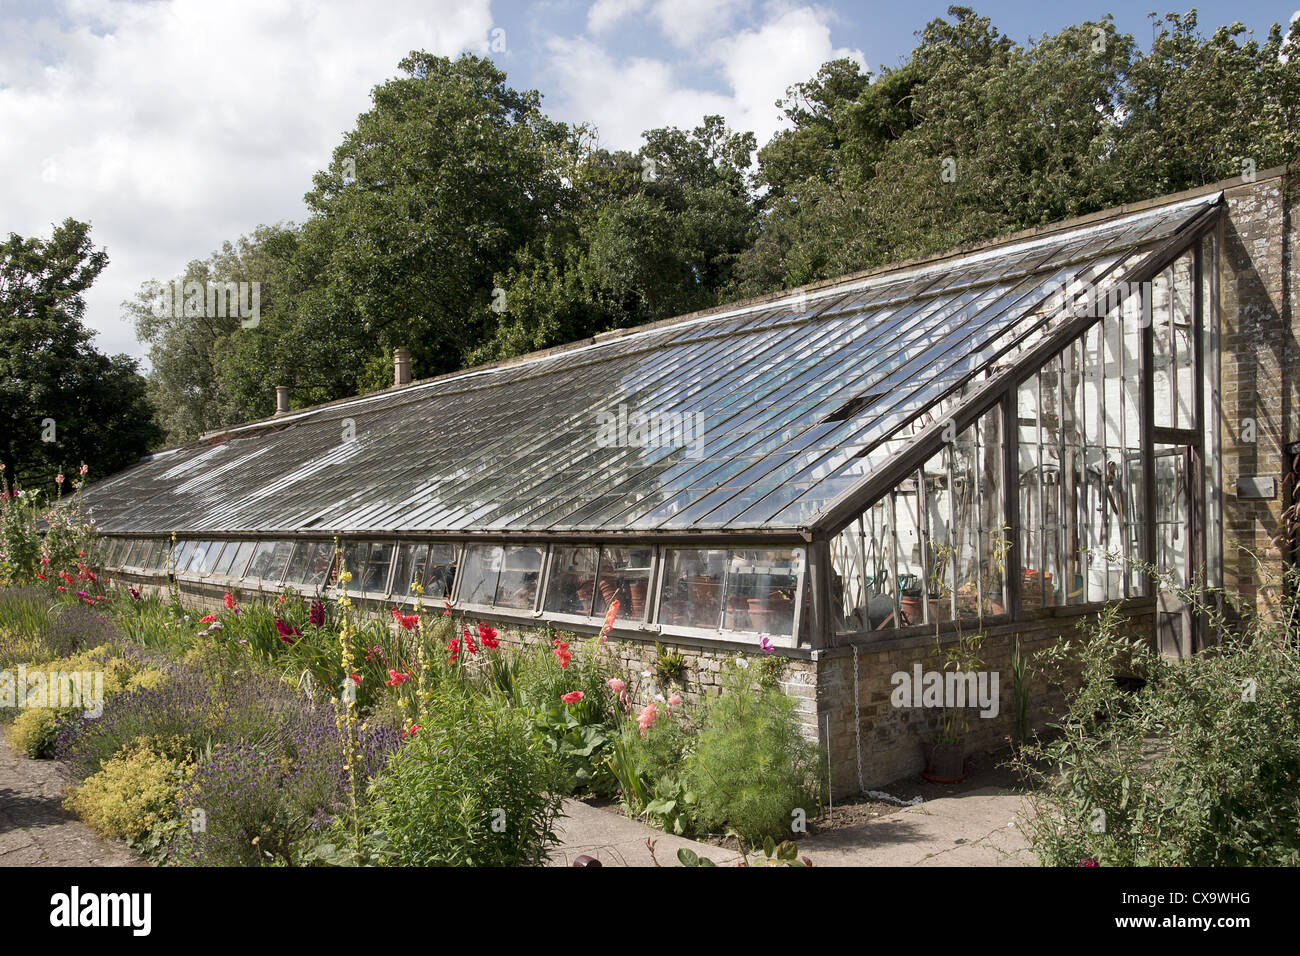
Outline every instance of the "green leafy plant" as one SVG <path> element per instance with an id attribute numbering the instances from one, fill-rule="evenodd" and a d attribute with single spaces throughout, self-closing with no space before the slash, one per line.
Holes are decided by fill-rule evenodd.
<path id="1" fill-rule="evenodd" d="M 439 694 L 416 734 L 392 759 L 370 790 L 365 821 L 369 841 L 380 840 L 389 848 L 388 864 L 423 866 L 511 866 L 540 864 L 555 837 L 554 824 L 561 805 L 557 764 L 545 744 L 533 734 L 530 720 L 517 709 L 495 705 L 478 695 L 444 692 Z"/>
<path id="2" fill-rule="evenodd" d="M 722 693 L 708 703 L 694 751 L 686 762 L 686 785 L 696 796 L 695 816 L 700 827 L 715 833 L 730 829 L 755 846 L 768 837 L 775 839 L 787 836 L 797 812 L 813 817 L 820 802 L 821 758 L 818 749 L 802 736 L 793 700 L 775 689 L 755 687 L 748 669 L 738 661 L 725 669 Z"/>
<path id="3" fill-rule="evenodd" d="M 679 652 L 666 650 L 656 643 L 656 658 L 651 670 L 660 684 L 666 686 L 672 683 L 680 682 L 686 673 L 686 663 L 684 658 Z"/>

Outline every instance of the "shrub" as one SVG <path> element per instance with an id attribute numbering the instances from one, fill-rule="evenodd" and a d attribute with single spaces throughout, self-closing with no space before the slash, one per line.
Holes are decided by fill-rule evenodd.
<path id="1" fill-rule="evenodd" d="M 555 790 L 557 770 L 543 743 L 532 734 L 527 716 L 514 708 L 495 705 L 476 695 L 441 692 L 423 720 L 414 738 L 389 760 L 387 767 L 370 791 L 365 821 L 374 841 L 390 854 L 384 862 L 415 866 L 502 866 L 535 865 L 544 862 L 548 845 L 555 840 L 553 827 L 562 798 Z"/>
<path id="2" fill-rule="evenodd" d="M 1279 629 L 1257 623 L 1243 639 L 1207 650 L 1180 664 L 1165 659 L 1143 641 L 1130 641 L 1118 634 L 1119 615 L 1112 610 L 1102 615 L 1083 642 L 1060 646 L 1051 658 L 1081 666 L 1081 683 L 1057 727 L 1058 738 L 1031 743 L 1021 754 L 1020 768 L 1042 787 L 1033 795 L 1025 829 L 1042 864 L 1074 866 L 1091 857 L 1106 866 L 1155 866 L 1300 865 L 1300 804 L 1295 795 L 1300 773 L 1300 655 Z M 1116 677 L 1141 685 L 1137 691 L 1120 690 Z"/>
<path id="3" fill-rule="evenodd" d="M 170 826 L 177 818 L 176 795 L 187 769 L 187 765 L 153 751 L 145 743 L 124 751 L 106 763 L 102 769 L 71 790 L 64 804 L 97 832 L 124 839 L 136 847 L 146 843 L 153 834 Z"/>
<path id="4" fill-rule="evenodd" d="M 813 817 L 820 800 L 820 761 L 817 749 L 802 736 L 793 700 L 773 688 L 756 688 L 747 668 L 738 664 L 726 668 L 722 694 L 709 702 L 694 752 L 687 762 L 686 784 L 697 800 L 695 815 L 699 827 L 712 831 L 731 830 L 753 846 L 768 838 L 779 841 L 790 836 L 792 820 L 798 809 Z"/>
<path id="5" fill-rule="evenodd" d="M 45 707 L 22 708 L 8 729 L 9 739 L 15 749 L 34 759 L 50 758 L 53 754 L 54 743 L 60 728 L 59 713 L 56 709 Z"/>
<path id="6" fill-rule="evenodd" d="M 643 733 L 635 721 L 627 722 L 615 742 L 609 764 L 616 779 L 623 804 L 630 814 L 641 816 L 666 831 L 680 835 L 694 831 L 695 794 L 688 789 L 685 776 L 685 765 L 695 745 L 695 730 L 681 709 L 666 709 Z"/>

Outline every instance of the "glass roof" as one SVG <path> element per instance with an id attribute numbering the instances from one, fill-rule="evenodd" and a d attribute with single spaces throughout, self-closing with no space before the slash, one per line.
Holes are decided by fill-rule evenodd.
<path id="1" fill-rule="evenodd" d="M 804 291 L 754 304 L 599 338 L 583 344 L 283 416 L 162 453 L 84 490 L 99 530 L 124 533 L 212 532 L 661 533 L 810 529 L 833 500 L 859 483 L 919 417 L 1062 324 L 1067 317 L 1047 311 L 1054 283 L 1119 281 L 1149 260 L 1159 246 L 1220 199 L 1213 194 Z M 653 427 L 638 430 L 638 415 Z"/>

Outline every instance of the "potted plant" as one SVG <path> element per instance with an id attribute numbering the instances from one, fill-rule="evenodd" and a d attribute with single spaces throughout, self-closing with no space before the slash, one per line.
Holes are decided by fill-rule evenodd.
<path id="1" fill-rule="evenodd" d="M 968 730 L 967 708 L 954 706 L 954 701 L 945 701 L 939 731 L 926 748 L 926 766 L 922 775 L 928 782 L 944 784 L 957 783 L 964 779 L 965 737 Z M 942 662 L 942 671 L 966 673 L 982 669 L 985 665 L 979 653 L 985 635 L 981 633 L 968 636 L 959 633 L 956 642 L 945 648 L 941 645 L 936 634 L 935 654 Z"/>

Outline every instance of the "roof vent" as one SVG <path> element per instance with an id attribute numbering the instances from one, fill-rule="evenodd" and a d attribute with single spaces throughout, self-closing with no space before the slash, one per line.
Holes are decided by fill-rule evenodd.
<path id="1" fill-rule="evenodd" d="M 410 353 L 406 348 L 395 348 L 394 353 L 394 386 L 400 386 L 409 384 L 411 380 Z"/>
<path id="2" fill-rule="evenodd" d="M 276 386 L 276 415 L 282 415 L 286 414 L 290 411 L 289 386 Z"/>
<path id="3" fill-rule="evenodd" d="M 877 392 L 855 397 L 838 408 L 823 419 L 821 423 L 831 423 L 844 422 L 855 416 L 881 397 L 884 393 Z"/>

